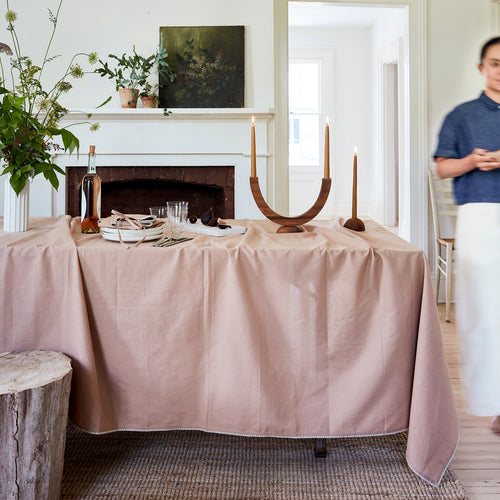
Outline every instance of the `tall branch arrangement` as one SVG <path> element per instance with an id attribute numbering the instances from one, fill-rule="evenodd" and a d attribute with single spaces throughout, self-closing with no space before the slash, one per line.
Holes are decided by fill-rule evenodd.
<path id="1" fill-rule="evenodd" d="M 16 31 L 17 14 L 10 8 L 9 0 L 6 0 L 6 8 L 5 19 L 10 37 L 10 44 L 0 42 L 0 157 L 4 165 L 1 175 L 9 174 L 9 181 L 16 194 L 20 193 L 28 181 L 37 175 L 42 174 L 56 190 L 60 184 L 56 173 L 64 174 L 63 170 L 51 161 L 51 152 L 63 149 L 55 141 L 56 136 L 60 136 L 65 150 L 70 153 L 80 150 L 78 138 L 66 127 L 59 127 L 59 121 L 69 111 L 59 103 L 60 97 L 72 89 L 71 79 L 78 79 L 84 77 L 85 73 L 78 61 L 85 58 L 89 64 L 95 64 L 98 60 L 98 53 L 86 53 L 80 52 L 72 56 L 61 77 L 48 87 L 42 77 L 47 66 L 60 55 L 51 55 L 51 49 L 63 0 L 59 0 L 55 14 L 49 9 L 49 20 L 52 26 L 43 59 L 39 65 L 35 64 L 32 59 L 22 53 L 21 44 Z M 99 124 L 93 123 L 90 130 L 97 130 Z M 3 58 L 9 58 L 4 67 Z"/>

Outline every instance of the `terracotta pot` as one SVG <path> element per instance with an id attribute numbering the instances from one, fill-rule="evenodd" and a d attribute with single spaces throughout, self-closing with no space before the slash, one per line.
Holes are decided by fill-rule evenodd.
<path id="1" fill-rule="evenodd" d="M 138 89 L 119 89 L 118 92 L 119 92 L 120 102 L 122 108 L 136 108 L 137 104 L 138 96 Z"/>
<path id="2" fill-rule="evenodd" d="M 141 97 L 142 105 L 145 108 L 156 108 L 156 98 L 151 96 L 147 96 L 149 97 Z"/>

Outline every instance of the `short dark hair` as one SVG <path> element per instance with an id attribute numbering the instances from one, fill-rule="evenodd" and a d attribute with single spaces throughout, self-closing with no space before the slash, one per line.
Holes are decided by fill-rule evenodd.
<path id="1" fill-rule="evenodd" d="M 482 64 L 484 58 L 488 49 L 492 46 L 495 45 L 500 44 L 500 36 L 498 36 L 492 38 L 485 42 L 481 49 L 480 56 L 480 63 Z"/>

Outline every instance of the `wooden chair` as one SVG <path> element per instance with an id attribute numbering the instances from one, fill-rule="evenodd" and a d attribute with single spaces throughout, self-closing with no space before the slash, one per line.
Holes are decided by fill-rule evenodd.
<path id="1" fill-rule="evenodd" d="M 429 189 L 435 236 L 435 244 L 436 266 L 435 274 L 436 284 L 435 288 L 436 298 L 436 303 L 438 300 L 441 275 L 445 277 L 446 291 L 446 314 L 445 318 L 446 322 L 450 322 L 450 308 L 452 292 L 453 266 L 453 253 L 455 246 L 455 238 L 446 238 L 442 237 L 440 227 L 440 217 L 456 217 L 457 211 L 457 207 L 453 198 L 451 179 L 439 179 L 432 169 L 428 168 L 428 177 Z"/>

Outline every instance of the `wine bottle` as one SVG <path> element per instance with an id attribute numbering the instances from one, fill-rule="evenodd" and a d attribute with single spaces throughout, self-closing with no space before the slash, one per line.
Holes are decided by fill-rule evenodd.
<path id="1" fill-rule="evenodd" d="M 88 168 L 87 173 L 82 180 L 81 191 L 81 233 L 97 233 L 100 231 L 98 223 L 101 215 L 101 180 L 96 171 L 96 163 L 95 146 L 91 145 L 89 150 L 88 161 Z"/>

